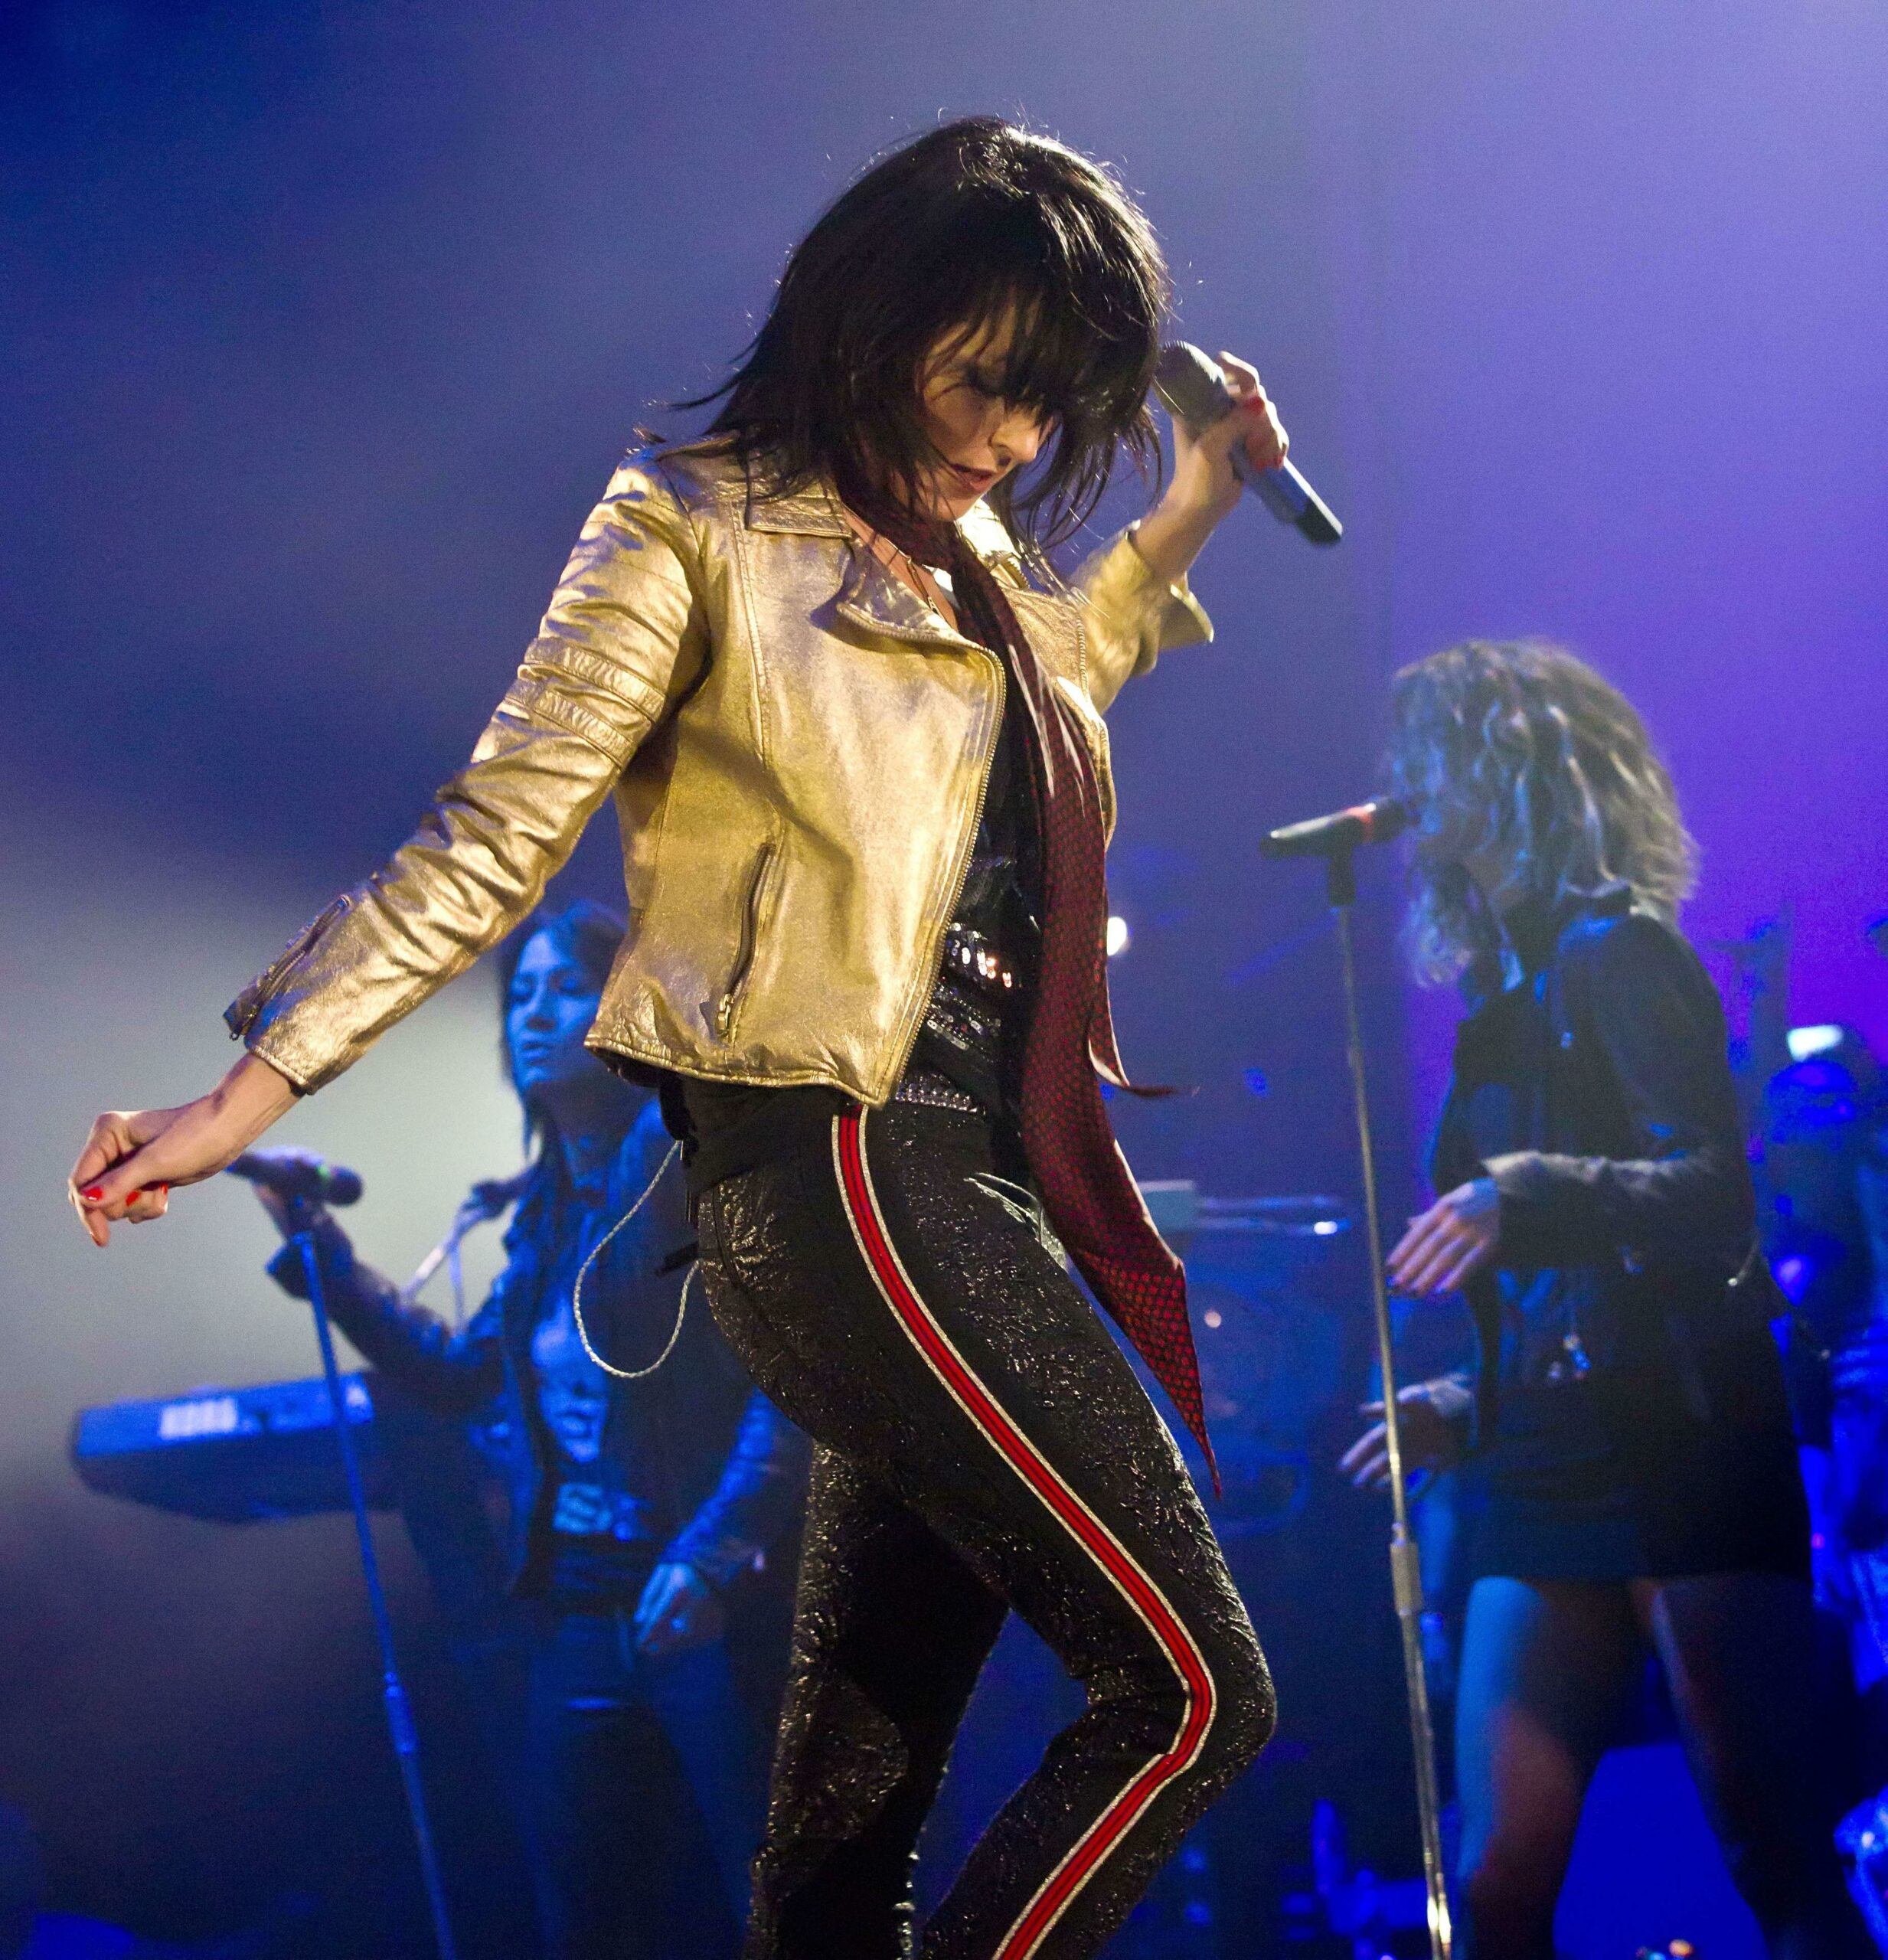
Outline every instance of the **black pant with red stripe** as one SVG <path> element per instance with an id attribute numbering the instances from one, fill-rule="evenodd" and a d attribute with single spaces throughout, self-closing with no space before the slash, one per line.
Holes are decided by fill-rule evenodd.
<path id="1" fill-rule="evenodd" d="M 929 1960 L 1069 1960 L 1098 1951 L 1193 1821 L 1259 1752 L 1273 1725 L 1272 1684 L 1251 1625 L 1173 1440 L 1109 1332 L 1000 1182 L 997 1142 L 977 1117 L 897 1104 L 821 1116 L 787 1147 L 703 1192 L 698 1215 L 704 1273 L 716 1318 L 763 1388 L 817 1443 L 790 1677 L 750 1929 L 750 1960 L 891 1960 L 914 1950 L 910 1893 L 916 1844 L 969 1695 L 1008 1610 L 1020 1612 L 1086 1689 L 1087 1705 L 979 1841 L 923 1940 Z"/>

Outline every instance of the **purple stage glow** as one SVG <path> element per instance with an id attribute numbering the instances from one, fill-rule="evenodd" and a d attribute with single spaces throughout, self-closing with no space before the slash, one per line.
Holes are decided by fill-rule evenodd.
<path id="1" fill-rule="evenodd" d="M 341 1870 L 354 1878 L 327 1951 L 418 1924 L 339 1521 L 239 1537 L 90 1499 L 64 1474 L 64 1428 L 79 1405 L 307 1372 L 305 1324 L 261 1305 L 266 1229 L 230 1191 L 189 1194 L 134 1253 L 90 1253 L 57 1200 L 57 1179 L 95 1108 L 193 1094 L 227 1056 L 217 1011 L 316 904 L 380 861 L 465 752 L 508 679 L 585 512 L 639 423 L 686 426 L 661 404 L 716 383 L 765 307 L 786 247 L 864 158 L 942 114 L 1011 111 L 1115 162 L 1168 242 L 1186 337 L 1258 364 L 1346 538 L 1319 554 L 1251 506 L 1235 514 L 1197 573 L 1219 635 L 1132 688 L 1111 723 L 1122 814 L 1110 875 L 1131 942 L 1111 973 L 1131 1070 L 1197 1093 L 1114 1110 L 1137 1169 L 1220 1194 L 1355 1191 L 1332 943 L 1315 869 L 1257 862 L 1265 831 L 1370 793 L 1393 668 L 1463 636 L 1541 634 L 1571 644 L 1640 703 L 1673 766 L 1704 866 L 1686 926 L 1702 942 L 1794 914 L 1794 1019 L 1855 1024 L 1888 1050 L 1888 965 L 1863 933 L 1888 906 L 1888 374 L 1880 324 L 1888 314 L 1888 13 L 1870 0 L 1674 0 L 1543 9 L 1465 0 L 1041 0 L 1034 6 L 567 0 L 424 11 L 386 1 L 28 0 L 0 20 L 0 494 L 11 946 L 0 1063 L 21 1115 L 0 1135 L 0 1547 L 11 1574 L 0 1641 L 19 1660 L 0 1711 L 0 1783 L 39 1821 L 70 1903 L 180 1938 L 224 1932 Z M 1388 1821 L 1356 1854 L 1388 1874 L 1411 1870 L 1399 1681 L 1372 1511 L 1312 1486 L 1341 1524 L 1309 1554 L 1267 1540 L 1254 1596 L 1269 1636 L 1314 1591 L 1319 1625 L 1277 1642 L 1286 1727 L 1254 1788 L 1251 1844 L 1223 1860 L 1223 1925 L 1265 1909 L 1320 1777 L 1375 1797 Z M 389 1266 L 431 1243 L 465 1184 L 517 1161 L 485 996 L 470 982 L 292 1120 L 367 1174 Z M 1359 925 L 1387 1206 L 1413 1205 L 1456 1009 L 1396 976 L 1396 861 L 1367 864 Z M 1382 1642 L 1362 1697 L 1331 1661 L 1339 1625 Z M 572 887 L 621 890 L 605 824 L 567 874 Z M 1358 1237 L 1334 1230 L 1317 1248 L 1359 1298 Z M 1735 1912 L 1701 1939 L 1715 1960 L 1752 1950 Z M 1306 1445 L 1322 1478 L 1356 1384 Z M 396 1556 L 403 1610 L 423 1611 L 421 1576 Z M 1333 1576 L 1348 1530 L 1367 1561 Z"/>
<path id="2" fill-rule="evenodd" d="M 1703 880 L 1685 924 L 1699 942 L 1742 936 L 1764 916 L 1794 913 L 1795 1018 L 1848 1021 L 1888 1046 L 1888 963 L 1864 941 L 1865 922 L 1888 910 L 1888 373 L 1876 327 L 1888 306 L 1888 122 L 1878 113 L 1888 27 L 1880 11 L 1848 6 L 1771 7 L 1741 2 L 1701 16 L 1677 5 L 1547 13 L 1456 4 L 1409 11 L 1357 4 L 1321 10 L 1312 86 L 1328 178 L 1324 242 L 1331 254 L 1344 343 L 1340 368 L 1357 559 L 1378 645 L 1396 661 L 1470 635 L 1545 634 L 1588 657 L 1641 705 L 1666 753 L 1703 855 Z"/>

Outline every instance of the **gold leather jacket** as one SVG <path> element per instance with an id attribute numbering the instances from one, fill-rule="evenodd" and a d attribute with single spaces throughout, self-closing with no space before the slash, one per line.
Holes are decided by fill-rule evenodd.
<path id="1" fill-rule="evenodd" d="M 231 1032 L 303 1091 L 322 1086 L 528 913 L 603 800 L 614 792 L 622 836 L 630 928 L 589 1041 L 609 1057 L 691 1076 L 761 1085 L 825 1084 L 874 1106 L 896 1089 L 915 1040 L 972 851 L 1002 712 L 1004 677 L 996 656 L 957 633 L 856 542 L 829 486 L 766 497 L 725 455 L 697 449 L 632 454 L 588 521 L 537 638 L 465 767 L 386 867 L 324 911 L 227 1011 Z M 1001 524 L 980 507 L 963 521 L 967 537 L 1004 582 L 1032 648 L 1076 707 L 1113 815 L 1103 709 L 1168 646 L 1210 638 L 1210 625 L 1185 587 L 1158 584 L 1125 532 L 1096 553 L 1067 590 L 1032 590 Z"/>

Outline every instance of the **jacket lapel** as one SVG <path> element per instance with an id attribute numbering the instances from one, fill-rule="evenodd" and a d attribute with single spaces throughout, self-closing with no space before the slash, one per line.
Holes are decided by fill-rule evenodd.
<path id="1" fill-rule="evenodd" d="M 839 538 L 851 547 L 842 581 L 830 605 L 833 614 L 871 633 L 913 644 L 962 648 L 975 644 L 949 627 L 939 614 L 887 570 L 874 554 L 859 548 L 831 484 L 822 479 L 787 495 L 765 495 L 750 476 L 744 517 L 747 530 L 756 533 Z M 1009 585 L 1008 596 L 1038 658 L 1053 674 L 1079 668 L 1079 655 L 1068 645 L 1072 631 L 1055 603 L 1023 586 Z M 1000 574 L 1014 562 L 1014 550 L 995 514 L 978 505 L 964 521 L 963 530 L 973 549 Z"/>
<path id="2" fill-rule="evenodd" d="M 972 644 L 949 627 L 941 616 L 887 570 L 874 553 L 854 547 L 833 609 L 836 614 L 869 632 L 917 644 L 960 647 Z"/>
<path id="3" fill-rule="evenodd" d="M 1029 587 L 1006 586 L 1012 610 L 1039 662 L 1049 673 L 1086 688 L 1080 619 L 1066 598 L 1058 598 Z"/>
<path id="4" fill-rule="evenodd" d="M 872 635 L 915 644 L 959 647 L 971 644 L 952 631 L 933 609 L 891 574 L 874 554 L 860 548 L 830 482 L 819 479 L 797 491 L 783 495 L 765 495 L 750 476 L 744 520 L 750 532 L 841 540 L 848 547 L 843 577 L 832 600 L 822 609 Z"/>
<path id="5" fill-rule="evenodd" d="M 831 486 L 819 479 L 789 494 L 768 495 L 756 483 L 750 472 L 746 489 L 745 519 L 747 529 L 758 532 L 847 537 L 852 535 Z"/>

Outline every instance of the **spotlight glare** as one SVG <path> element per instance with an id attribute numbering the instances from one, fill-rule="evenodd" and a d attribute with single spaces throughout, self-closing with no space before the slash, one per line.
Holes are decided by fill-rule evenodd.
<path id="1" fill-rule="evenodd" d="M 1792 1060 L 1798 1063 L 1839 1047 L 1843 1040 L 1844 1029 L 1838 1024 L 1820 1024 L 1790 1028 L 1786 1034 L 1787 1046 Z"/>
<path id="2" fill-rule="evenodd" d="M 1106 953 L 1111 959 L 1126 951 L 1131 942 L 1131 934 L 1126 920 L 1118 915 L 1110 915 L 1107 919 L 1106 933 Z"/>

